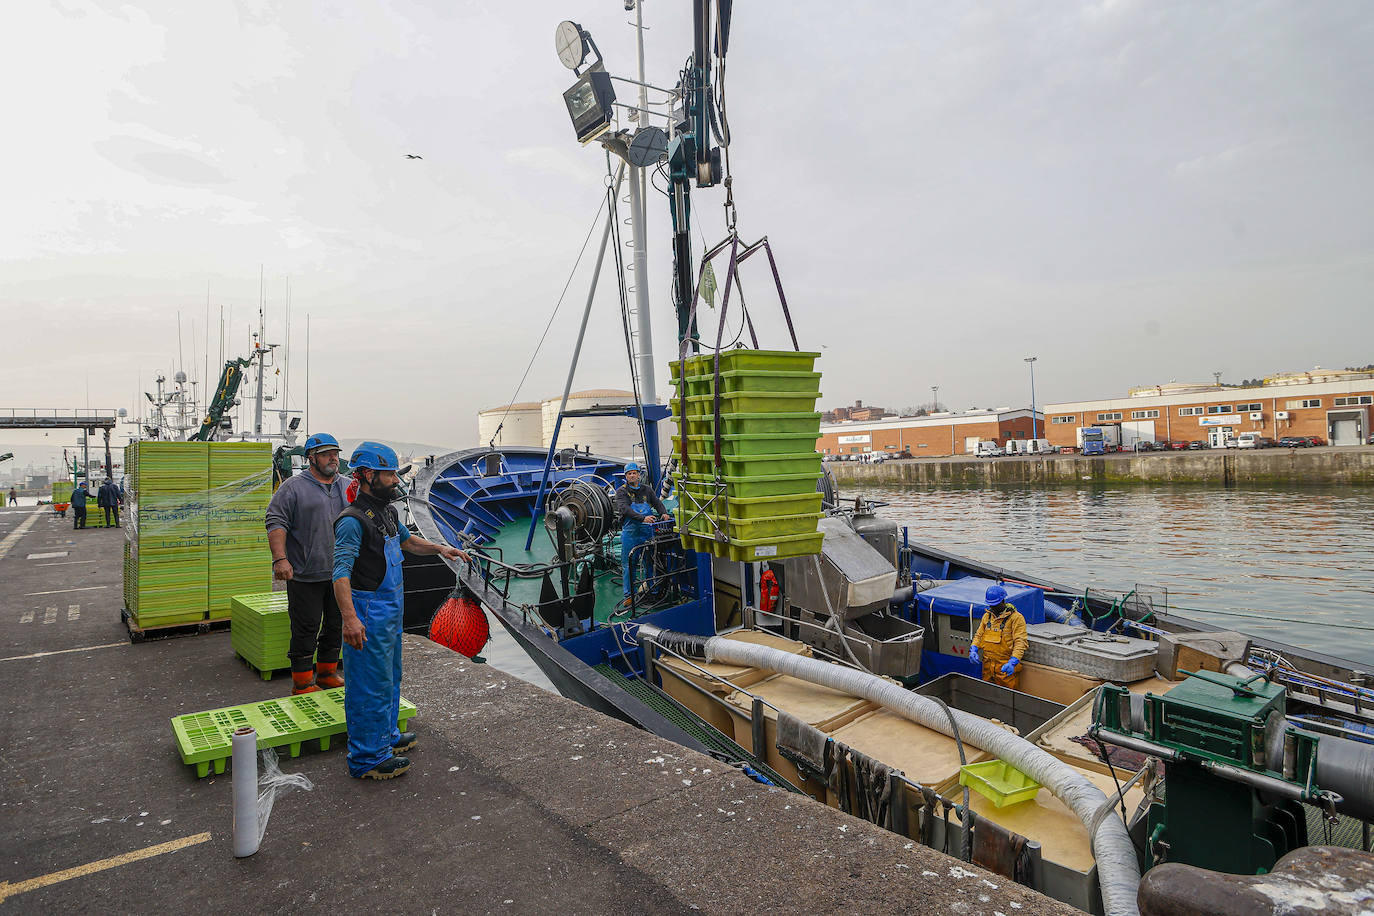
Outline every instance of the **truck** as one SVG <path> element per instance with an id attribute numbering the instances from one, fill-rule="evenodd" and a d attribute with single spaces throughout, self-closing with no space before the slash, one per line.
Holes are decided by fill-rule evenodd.
<path id="1" fill-rule="evenodd" d="M 973 451 L 973 455 L 980 458 L 987 457 L 1001 457 L 1006 454 L 1005 450 L 994 440 L 990 440 L 980 439 L 976 444 Z"/>
<path id="2" fill-rule="evenodd" d="M 1100 426 L 1096 427 L 1080 427 L 1077 432 L 1080 449 L 1084 456 L 1102 455 L 1107 452 L 1119 450 L 1121 442 L 1121 435 L 1120 428 L 1116 426 Z"/>

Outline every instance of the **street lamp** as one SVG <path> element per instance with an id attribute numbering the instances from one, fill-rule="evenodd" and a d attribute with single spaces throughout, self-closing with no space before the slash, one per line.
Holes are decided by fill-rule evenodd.
<path id="1" fill-rule="evenodd" d="M 1034 364 L 1037 360 L 1037 357 L 1030 357 L 1023 360 L 1029 364 L 1030 368 L 1031 396 L 1032 421 L 1033 429 L 1032 439 L 1038 439 L 1036 414 L 1034 380 Z"/>

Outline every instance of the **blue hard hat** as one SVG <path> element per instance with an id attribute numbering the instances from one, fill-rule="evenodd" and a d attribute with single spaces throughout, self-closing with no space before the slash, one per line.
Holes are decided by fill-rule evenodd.
<path id="1" fill-rule="evenodd" d="M 318 449 L 325 448 L 329 448 L 340 449 L 339 441 L 332 435 L 327 433 L 317 433 L 309 436 L 306 440 L 304 446 L 304 450 L 307 455 Z"/>
<path id="2" fill-rule="evenodd" d="M 363 441 L 356 447 L 349 460 L 350 467 L 357 468 L 364 468 L 376 471 L 394 471 L 402 473 L 409 468 L 399 468 L 399 462 L 396 452 L 390 447 L 382 443 L 371 441 Z"/>
<path id="3" fill-rule="evenodd" d="M 635 471 L 642 471 L 642 470 L 639 464 L 633 461 L 631 461 L 624 466 L 624 472 Z"/>
<path id="4" fill-rule="evenodd" d="M 1007 595 L 1007 591 L 1000 585 L 994 584 L 988 588 L 985 594 L 985 601 L 990 606 L 995 606 L 1005 602 Z"/>

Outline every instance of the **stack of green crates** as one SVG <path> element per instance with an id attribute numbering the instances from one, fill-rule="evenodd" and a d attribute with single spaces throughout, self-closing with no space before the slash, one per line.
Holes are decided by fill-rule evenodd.
<path id="1" fill-rule="evenodd" d="M 268 442 L 217 442 L 210 444 L 208 479 L 211 496 L 208 512 L 209 616 L 213 619 L 230 617 L 230 600 L 234 595 L 272 590 L 271 555 L 264 522 L 267 506 L 272 495 L 271 472 L 272 448 Z"/>
<path id="2" fill-rule="evenodd" d="M 231 642 L 235 653 L 242 657 L 266 679 L 270 679 L 272 672 L 291 667 L 287 654 L 290 640 L 290 624 L 287 612 L 287 597 L 285 592 L 265 592 L 254 594 L 240 594 L 230 598 L 231 630 Z"/>
<path id="3" fill-rule="evenodd" d="M 228 597 L 233 594 L 265 591 L 271 588 L 270 554 L 265 543 L 264 514 L 271 495 L 271 443 L 133 442 L 125 452 L 128 556 L 125 579 L 125 604 L 134 623 L 142 628 L 229 618 Z"/>
<path id="4" fill-rule="evenodd" d="M 821 473 L 821 455 L 816 451 L 821 414 L 815 411 L 821 374 L 813 370 L 819 353 L 736 349 L 720 353 L 720 376 L 717 390 L 714 354 L 699 355 L 669 366 L 677 392 L 670 403 L 680 434 L 673 437 L 674 454 L 683 458 L 677 518 L 684 546 L 730 560 L 753 561 L 818 553 L 823 536 L 817 529 L 822 498 L 816 486 Z M 716 460 L 716 399 L 721 410 L 720 461 Z"/>

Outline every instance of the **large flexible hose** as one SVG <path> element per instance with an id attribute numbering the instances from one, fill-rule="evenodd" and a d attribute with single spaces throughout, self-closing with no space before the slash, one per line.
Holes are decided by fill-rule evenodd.
<path id="1" fill-rule="evenodd" d="M 1098 869 L 1104 908 L 1107 916 L 1138 916 L 1136 897 L 1140 876 L 1135 850 L 1123 821 L 1113 817 L 1096 818 L 1100 810 L 1109 803 L 1105 794 L 1079 772 L 1025 740 L 980 717 L 952 709 L 962 740 L 1000 758 L 1040 783 L 1075 812 L 1086 827 L 1098 826 L 1090 838 Z M 951 723 L 944 709 L 932 699 L 865 672 L 760 645 L 717 637 L 703 638 L 642 625 L 638 634 L 681 653 L 712 661 L 771 670 L 870 700 L 925 727 L 953 737 Z"/>

